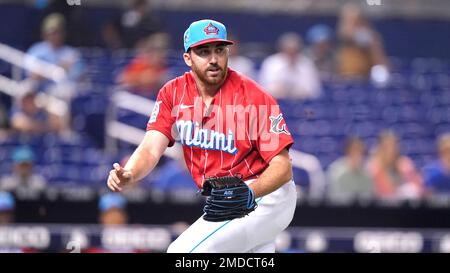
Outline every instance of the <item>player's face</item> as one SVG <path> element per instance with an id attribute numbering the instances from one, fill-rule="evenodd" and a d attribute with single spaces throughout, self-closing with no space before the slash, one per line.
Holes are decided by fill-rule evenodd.
<path id="1" fill-rule="evenodd" d="M 228 58 L 228 54 L 229 54 L 227 45 L 221 42 L 214 42 L 192 48 L 190 52 L 184 54 L 185 61 L 187 65 L 191 67 L 192 70 L 204 84 L 211 86 L 221 85 L 225 79 L 227 71 Z"/>

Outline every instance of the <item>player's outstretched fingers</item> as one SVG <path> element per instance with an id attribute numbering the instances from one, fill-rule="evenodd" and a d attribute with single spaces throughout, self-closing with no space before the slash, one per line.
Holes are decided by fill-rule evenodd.
<path id="1" fill-rule="evenodd" d="M 120 165 L 119 163 L 115 163 L 114 162 L 113 167 L 117 175 L 118 177 L 119 175 L 119 177 L 123 175 L 124 171 L 124 170 Z"/>
<path id="2" fill-rule="evenodd" d="M 108 179 L 108 185 L 111 185 L 114 189 L 116 191 L 120 191 L 122 190 L 121 185 L 122 184 L 118 176 L 117 175 L 115 170 L 111 170 Z"/>
<path id="3" fill-rule="evenodd" d="M 114 184 L 112 183 L 110 178 L 108 178 L 107 185 L 110 190 L 114 192 L 116 192 L 119 190 L 115 187 L 117 186 L 112 185 Z"/>
<path id="4" fill-rule="evenodd" d="M 110 189 L 114 192 L 120 192 L 122 190 L 121 187 L 119 187 L 115 181 L 110 178 L 109 177 L 107 184 Z"/>
<path id="5" fill-rule="evenodd" d="M 127 182 L 132 178 L 131 172 L 126 170 L 122 167 L 121 167 L 119 163 L 114 163 L 113 165 L 114 169 L 116 172 L 117 176 L 122 182 L 124 178 Z"/>

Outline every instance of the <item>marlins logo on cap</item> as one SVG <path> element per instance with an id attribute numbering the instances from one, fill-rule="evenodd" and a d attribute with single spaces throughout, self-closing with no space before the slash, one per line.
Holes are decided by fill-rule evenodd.
<path id="1" fill-rule="evenodd" d="M 204 28 L 204 32 L 208 35 L 218 35 L 219 31 L 220 30 L 211 23 L 206 27 Z"/>
<path id="2" fill-rule="evenodd" d="M 186 52 L 191 48 L 197 46 L 208 43 L 221 41 L 229 44 L 233 44 L 233 41 L 227 39 L 227 32 L 226 28 L 222 23 L 208 19 L 193 22 L 185 32 L 184 35 L 184 47 Z"/>

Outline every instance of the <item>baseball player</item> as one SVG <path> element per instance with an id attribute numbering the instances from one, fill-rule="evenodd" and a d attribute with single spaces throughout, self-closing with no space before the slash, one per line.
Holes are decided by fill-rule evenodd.
<path id="1" fill-rule="evenodd" d="M 293 144 L 293 140 L 276 100 L 252 80 L 227 67 L 229 47 L 233 42 L 227 39 L 227 31 L 222 23 L 212 20 L 200 20 L 192 23 L 184 33 L 184 61 L 192 70 L 166 83 L 159 92 L 156 102 L 147 125 L 147 131 L 143 140 L 124 167 L 115 162 L 109 174 L 107 185 L 113 191 L 120 191 L 126 186 L 135 184 L 151 172 L 167 147 L 179 141 L 183 147 L 185 162 L 195 182 L 206 199 L 204 214 L 183 233 L 169 246 L 168 252 L 188 253 L 203 252 L 275 252 L 275 237 L 288 226 L 293 217 L 296 205 L 296 195 L 288 149 Z"/>

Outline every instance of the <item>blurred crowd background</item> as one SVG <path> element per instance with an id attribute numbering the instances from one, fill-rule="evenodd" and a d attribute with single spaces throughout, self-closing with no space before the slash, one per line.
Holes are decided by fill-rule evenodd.
<path id="1" fill-rule="evenodd" d="M 138 0 L 120 1 L 92 0 L 32 0 L 14 1 L 0 0 L 0 236 L 0 251 L 80 251 L 91 252 L 114 251 L 164 251 L 173 238 L 200 216 L 203 201 L 185 167 L 177 146 L 169 149 L 153 173 L 137 187 L 119 195 L 109 193 L 105 185 L 108 172 L 114 162 L 125 162 L 141 139 L 158 90 L 168 80 L 189 70 L 182 60 L 182 34 L 191 21 L 207 18 L 223 21 L 236 44 L 230 48 L 230 67 L 254 79 L 277 98 L 295 141 L 291 154 L 294 167 L 294 179 L 298 187 L 298 209 L 291 228 L 279 238 L 278 252 L 381 252 L 450 252 L 450 221 L 445 214 L 450 207 L 450 33 L 450 5 L 447 1 L 365 0 L 307 1 L 303 0 L 247 1 Z M 123 229 L 102 229 L 119 224 Z"/>

